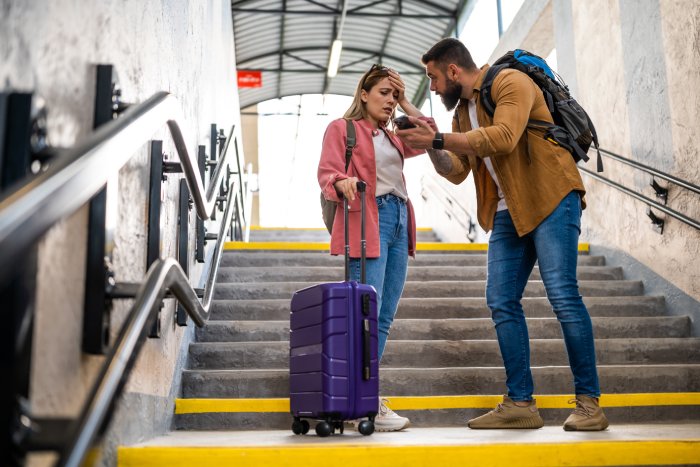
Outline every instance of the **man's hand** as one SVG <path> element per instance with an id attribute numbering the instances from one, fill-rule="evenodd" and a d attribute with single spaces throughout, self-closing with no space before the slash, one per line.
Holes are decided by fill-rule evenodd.
<path id="1" fill-rule="evenodd" d="M 432 149 L 432 144 L 437 128 L 433 120 L 431 119 L 427 121 L 419 118 L 409 116 L 409 121 L 417 126 L 414 128 L 396 131 L 396 135 L 400 137 L 407 145 L 417 149 Z"/>
<path id="2" fill-rule="evenodd" d="M 350 177 L 345 179 L 337 181 L 334 185 L 336 191 L 350 201 L 354 201 L 357 191 L 357 185 L 358 179 L 355 177 Z"/>

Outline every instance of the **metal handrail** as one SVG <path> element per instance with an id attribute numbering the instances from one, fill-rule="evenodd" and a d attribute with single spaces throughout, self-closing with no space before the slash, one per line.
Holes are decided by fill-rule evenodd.
<path id="1" fill-rule="evenodd" d="M 78 210 L 107 183 L 109 176 L 119 170 L 148 139 L 166 122 L 174 141 L 198 215 L 201 219 L 209 219 L 216 206 L 218 187 L 225 173 L 227 149 L 232 138 L 228 138 L 226 145 L 212 178 L 210 186 L 205 192 L 197 163 L 189 152 L 178 122 L 182 120 L 182 113 L 176 99 L 167 92 L 158 92 L 142 103 L 130 107 L 120 117 L 101 126 L 81 143 L 69 149 L 59 150 L 50 168 L 15 191 L 0 197 L 0 265 L 12 264 L 18 260 L 26 249 L 33 244 L 57 222 Z M 0 282 L 4 281 L 12 268 L 0 267 Z"/>
<path id="2" fill-rule="evenodd" d="M 455 216 L 455 219 L 462 227 L 466 232 L 466 236 L 471 240 L 470 236 L 474 228 L 473 217 L 457 198 L 438 182 L 429 179 L 429 183 L 423 183 L 423 187 L 435 194 L 440 203 L 445 207 L 450 209 L 454 209 L 456 208 L 462 211 L 462 213 L 466 215 L 469 220 L 470 225 L 465 225 L 459 216 Z M 436 191 L 436 187 L 443 193 L 444 197 L 440 196 Z"/>
<path id="3" fill-rule="evenodd" d="M 57 466 L 80 466 L 96 434 L 108 421 L 109 411 L 115 401 L 120 395 L 126 382 L 125 376 L 129 374 L 151 327 L 161 303 L 167 291 L 171 291 L 198 327 L 203 326 L 208 318 L 214 290 L 214 280 L 218 271 L 227 229 L 230 224 L 235 203 L 237 181 L 234 181 L 229 188 L 226 208 L 219 232 L 202 302 L 200 302 L 186 275 L 176 260 L 172 258 L 158 259 L 150 267 L 124 323 L 121 328 L 114 345 L 102 365 L 98 377 L 82 410 L 68 445 L 61 454 Z"/>
<path id="4" fill-rule="evenodd" d="M 591 177 L 620 191 L 661 211 L 682 222 L 696 229 L 700 230 L 700 222 L 685 215 L 677 211 L 667 207 L 641 194 L 607 178 L 601 176 L 593 171 L 580 166 L 579 169 Z"/>
<path id="5" fill-rule="evenodd" d="M 698 194 L 700 194 L 700 186 L 695 185 L 672 175 L 668 174 L 636 161 L 624 157 L 602 148 L 599 148 L 600 152 L 611 158 L 629 166 L 645 171 L 650 174 L 675 184 Z M 588 173 L 590 171 L 584 170 Z"/>
<path id="6" fill-rule="evenodd" d="M 132 106 L 117 119 L 104 124 L 81 143 L 69 149 L 57 150 L 54 161 L 47 171 L 39 175 L 14 191 L 0 197 L 0 284 L 13 271 L 9 265 L 20 259 L 21 255 L 56 223 L 79 209 L 106 184 L 109 178 L 132 158 L 137 149 L 150 139 L 154 133 L 166 123 L 172 136 L 198 216 L 203 219 L 211 218 L 219 200 L 218 189 L 227 171 L 228 147 L 233 138 L 234 126 L 223 149 L 209 187 L 205 192 L 197 163 L 189 152 L 178 122 L 182 120 L 182 114 L 175 98 L 168 93 L 159 92 L 140 104 Z M 225 212 L 220 225 L 213 257 L 201 303 L 183 270 L 174 258 L 158 259 L 149 269 L 136 297 L 132 308 L 99 372 L 86 403 L 69 436 L 69 441 L 59 458 L 59 465 L 79 466 L 93 440 L 110 418 L 110 410 L 122 390 L 166 292 L 171 291 L 197 326 L 202 327 L 208 319 L 227 230 L 231 224 L 238 200 L 244 193 L 239 189 L 240 181 L 235 180 L 228 186 Z"/>

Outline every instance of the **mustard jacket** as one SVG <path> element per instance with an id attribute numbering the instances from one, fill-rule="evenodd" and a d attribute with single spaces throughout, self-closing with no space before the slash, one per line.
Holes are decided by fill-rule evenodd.
<path id="1" fill-rule="evenodd" d="M 477 117 L 480 127 L 472 131 L 468 111 L 468 102 L 463 99 L 455 110 L 452 126 L 453 133 L 466 133 L 467 140 L 477 153 L 477 157 L 451 153 L 453 170 L 444 177 L 456 185 L 465 180 L 470 171 L 474 171 L 477 200 L 477 217 L 482 228 L 488 232 L 492 229 L 498 201 L 497 187 L 490 175 L 482 158 L 490 157 L 518 235 L 522 236 L 534 230 L 558 205 L 563 198 L 573 190 L 579 191 L 585 209 L 585 189 L 576 164 L 568 151 L 542 138 L 543 130 L 526 127 L 529 119 L 553 122 L 540 89 L 526 74 L 512 69 L 502 70 L 492 84 L 492 96 L 497 108 L 492 119 L 481 104 L 479 96 L 480 90 L 488 65 L 482 68 L 474 87 L 477 106 Z"/>

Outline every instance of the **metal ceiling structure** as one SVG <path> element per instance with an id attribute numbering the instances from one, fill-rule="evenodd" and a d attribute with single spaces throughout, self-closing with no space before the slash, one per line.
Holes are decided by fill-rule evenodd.
<path id="1" fill-rule="evenodd" d="M 444 37 L 455 36 L 455 32 L 460 29 L 473 8 L 476 0 L 232 0 L 232 11 L 236 58 L 238 71 L 262 71 L 262 86 L 255 88 L 239 88 L 240 104 L 242 109 L 266 100 L 300 94 L 336 94 L 352 96 L 361 75 L 376 62 L 395 69 L 402 75 L 412 101 L 419 106 L 427 96 L 427 84 L 420 58 L 434 43 Z M 331 45 L 335 39 L 341 39 L 343 44 L 338 73 L 333 79 L 326 76 Z"/>

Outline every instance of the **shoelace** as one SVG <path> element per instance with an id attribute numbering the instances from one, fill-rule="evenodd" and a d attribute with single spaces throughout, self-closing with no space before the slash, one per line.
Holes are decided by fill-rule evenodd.
<path id="1" fill-rule="evenodd" d="M 379 411 L 381 416 L 385 416 L 391 413 L 392 412 L 390 408 L 388 407 L 387 403 L 387 399 L 381 399 L 380 407 Z"/>
<path id="2" fill-rule="evenodd" d="M 576 404 L 575 409 L 574 407 L 573 413 L 579 415 L 591 418 L 593 414 L 589 411 L 589 408 L 585 406 L 577 399 L 572 399 L 567 402 L 570 404 Z"/>

